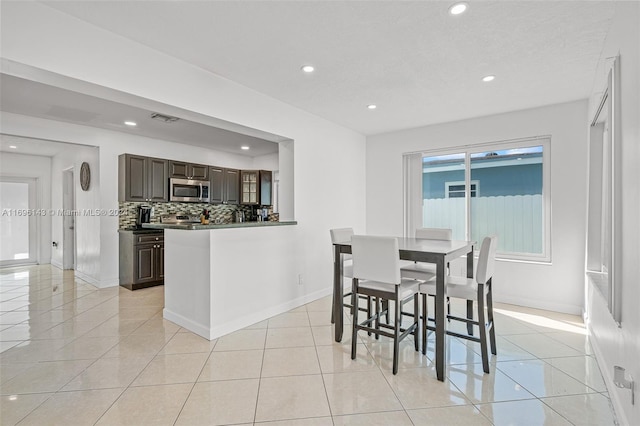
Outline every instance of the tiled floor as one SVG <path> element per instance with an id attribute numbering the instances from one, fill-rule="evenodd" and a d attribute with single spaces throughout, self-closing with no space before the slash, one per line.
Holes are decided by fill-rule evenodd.
<path id="1" fill-rule="evenodd" d="M 414 352 L 411 338 L 402 342 L 399 374 L 391 375 L 392 345 L 386 340 L 376 341 L 360 333 L 356 360 L 350 360 L 350 339 L 347 335 L 341 345 L 333 341 L 330 320 L 330 298 L 325 298 L 210 342 L 162 319 L 163 286 L 131 292 L 121 288 L 97 289 L 66 273 L 47 265 L 0 270 L 0 424 L 5 425 L 120 425 L 171 424 L 184 425 L 219 424 L 320 425 L 605 425 L 616 424 L 604 383 L 579 317 L 504 305 L 497 306 L 498 355 L 492 359 L 490 375 L 483 374 L 478 344 L 448 337 L 448 379 L 443 383 L 435 380 L 432 340 L 426 357 Z"/>

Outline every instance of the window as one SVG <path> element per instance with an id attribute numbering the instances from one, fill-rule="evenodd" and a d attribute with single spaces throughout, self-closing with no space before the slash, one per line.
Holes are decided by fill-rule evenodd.
<path id="1" fill-rule="evenodd" d="M 504 258 L 544 261 L 550 261 L 550 221 L 548 156 L 550 139 L 546 137 L 500 143 L 476 145 L 446 151 L 421 153 L 421 201 L 408 199 L 418 196 L 416 189 L 405 195 L 405 232 L 412 236 L 416 227 L 452 228 L 454 239 L 470 239 L 480 242 L 487 235 L 498 235 L 498 253 Z M 418 173 L 407 170 L 406 165 L 417 162 L 416 154 L 409 154 L 410 161 L 405 161 L 405 181 L 416 179 Z"/>

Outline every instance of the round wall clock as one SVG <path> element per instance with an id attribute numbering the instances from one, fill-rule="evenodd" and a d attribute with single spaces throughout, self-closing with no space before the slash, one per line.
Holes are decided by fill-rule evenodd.
<path id="1" fill-rule="evenodd" d="M 82 190 L 86 191 L 89 189 L 90 183 L 90 168 L 88 163 L 87 162 L 83 162 L 81 166 L 80 173 L 80 182 Z"/>

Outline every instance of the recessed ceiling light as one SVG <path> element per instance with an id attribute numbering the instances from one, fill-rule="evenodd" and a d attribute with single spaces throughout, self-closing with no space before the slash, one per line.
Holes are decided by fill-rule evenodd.
<path id="1" fill-rule="evenodd" d="M 372 110 L 377 108 L 378 107 L 374 104 L 371 104 L 367 106 L 367 108 Z"/>
<path id="2" fill-rule="evenodd" d="M 251 148 L 248 146 L 241 146 L 241 149 L 244 150 L 248 150 Z"/>
<path id="3" fill-rule="evenodd" d="M 124 123 L 125 125 L 133 127 L 137 125 L 137 123 L 132 121 L 125 121 Z"/>
<path id="4" fill-rule="evenodd" d="M 484 82 L 489 82 L 494 80 L 495 78 L 495 76 L 493 75 L 489 75 L 482 78 L 483 83 Z"/>
<path id="5" fill-rule="evenodd" d="M 463 13 L 467 10 L 468 6 L 468 4 L 464 2 L 460 2 L 452 5 L 449 9 L 449 13 L 452 15 L 459 15 Z"/>
<path id="6" fill-rule="evenodd" d="M 17 146 L 14 145 L 10 145 L 9 148 L 12 149 L 17 149 Z"/>
<path id="7" fill-rule="evenodd" d="M 306 73 L 311 73 L 316 69 L 313 66 L 309 65 L 305 65 L 301 67 L 301 70 Z"/>

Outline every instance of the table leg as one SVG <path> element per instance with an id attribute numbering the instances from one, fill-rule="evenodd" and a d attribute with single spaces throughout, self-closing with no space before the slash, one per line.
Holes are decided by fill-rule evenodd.
<path id="1" fill-rule="evenodd" d="M 473 262 L 474 254 L 473 245 L 470 252 L 467 255 L 467 267 L 466 265 L 467 273 L 467 278 L 473 278 L 474 274 L 474 260 Z M 473 316 L 473 300 L 467 300 L 467 318 L 472 320 Z M 468 335 L 473 335 L 473 324 L 467 322 L 467 327 Z"/>
<path id="2" fill-rule="evenodd" d="M 343 312 L 344 314 L 343 305 L 343 266 L 342 259 L 339 247 L 334 245 L 334 267 L 333 298 L 334 296 L 333 305 L 333 312 L 335 335 L 335 342 L 341 342 L 343 333 Z"/>
<path id="3" fill-rule="evenodd" d="M 445 304 L 446 297 L 445 274 L 445 267 L 444 256 L 436 262 L 436 287 L 435 310 L 434 314 L 436 322 L 436 367 L 437 379 L 444 382 L 446 370 L 446 326 L 447 322 Z"/>

